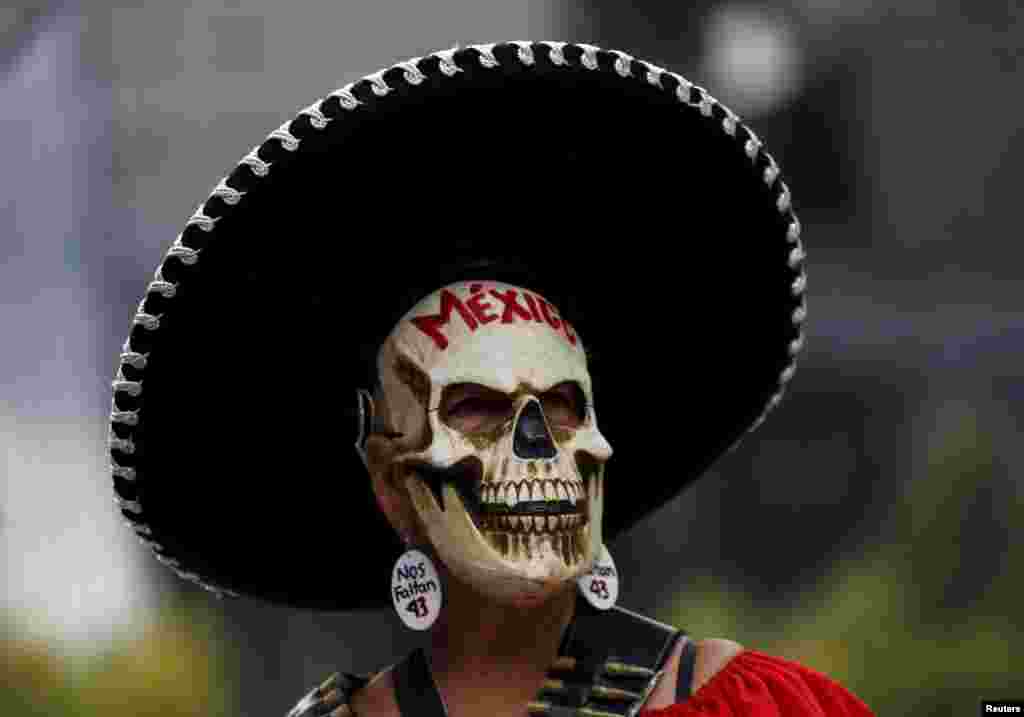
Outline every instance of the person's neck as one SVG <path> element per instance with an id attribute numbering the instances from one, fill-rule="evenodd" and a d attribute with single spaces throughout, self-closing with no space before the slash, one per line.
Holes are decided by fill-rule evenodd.
<path id="1" fill-rule="evenodd" d="M 555 661 L 563 634 L 575 613 L 576 585 L 571 582 L 545 602 L 528 608 L 504 605 L 478 593 L 449 574 L 445 575 L 444 608 L 431 632 L 428 654 L 433 677 L 449 709 L 449 717 L 462 717 L 468 714 L 488 713 L 497 715 L 510 712 L 524 715 L 526 703 L 535 699 L 551 666 Z"/>

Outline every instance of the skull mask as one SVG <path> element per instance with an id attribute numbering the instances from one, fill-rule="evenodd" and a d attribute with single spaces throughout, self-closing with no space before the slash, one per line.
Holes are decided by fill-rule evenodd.
<path id="1" fill-rule="evenodd" d="M 446 286 L 423 299 L 404 316 L 382 346 L 378 358 L 380 419 L 402 436 L 389 469 L 404 479 L 414 508 L 434 548 L 451 572 L 480 592 L 504 602 L 524 605 L 538 603 L 590 569 L 602 546 L 603 468 L 612 451 L 596 423 L 590 378 L 581 341 L 548 301 L 522 288 L 497 282 L 464 282 Z"/>

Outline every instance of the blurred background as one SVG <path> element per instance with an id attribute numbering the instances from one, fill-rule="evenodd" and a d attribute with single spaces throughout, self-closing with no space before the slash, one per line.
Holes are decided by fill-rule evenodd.
<path id="1" fill-rule="evenodd" d="M 198 202 L 264 136 L 319 96 L 396 61 L 458 44 L 524 39 L 593 42 L 675 70 L 709 90 L 754 126 L 787 175 L 809 248 L 808 345 L 788 398 L 765 425 L 693 487 L 610 548 L 623 574 L 622 605 L 706 636 L 724 636 L 827 672 L 861 696 L 879 714 L 971 715 L 980 698 L 1024 698 L 1024 494 L 1021 425 L 1024 420 L 1024 302 L 1018 170 L 1024 163 L 1024 9 L 1014 2 L 797 0 L 769 5 L 729 0 L 671 3 L 660 0 L 445 0 L 350 2 L 148 2 L 32 3 L 7 0 L 0 8 L 0 628 L 0 715 L 283 715 L 305 691 L 336 670 L 367 672 L 392 664 L 416 643 L 392 613 L 346 616 L 295 611 L 245 600 L 221 601 L 173 576 L 138 544 L 113 507 L 106 446 L 111 379 L 135 309 L 158 262 Z"/>

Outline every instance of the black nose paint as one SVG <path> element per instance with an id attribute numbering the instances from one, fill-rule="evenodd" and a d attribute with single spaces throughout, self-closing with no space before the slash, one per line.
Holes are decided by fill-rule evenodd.
<path id="1" fill-rule="evenodd" d="M 514 456 L 523 459 L 550 459 L 555 457 L 557 453 L 554 443 L 547 430 L 539 402 L 535 400 L 531 400 L 520 413 L 515 429 L 513 444 Z"/>

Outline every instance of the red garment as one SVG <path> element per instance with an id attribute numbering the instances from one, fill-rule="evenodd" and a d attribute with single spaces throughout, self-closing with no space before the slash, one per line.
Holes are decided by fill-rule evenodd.
<path id="1" fill-rule="evenodd" d="M 721 717 L 873 717 L 873 713 L 861 700 L 829 677 L 797 663 L 751 650 L 744 650 L 731 660 L 702 687 L 685 702 L 660 709 L 641 710 L 638 717 L 690 717 L 712 715 Z"/>

